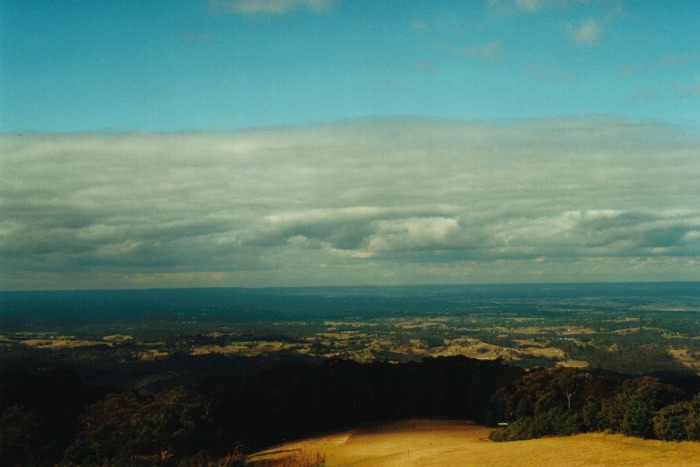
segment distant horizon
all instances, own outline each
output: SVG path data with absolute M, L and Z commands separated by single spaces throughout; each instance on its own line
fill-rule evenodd
M 207 286 L 193 287 L 183 286 L 143 288 L 109 288 L 87 289 L 30 289 L 0 290 L 0 294 L 5 293 L 44 292 L 109 292 L 189 290 L 224 290 L 228 289 L 241 290 L 256 290 L 260 291 L 269 290 L 309 290 L 316 289 L 320 290 L 331 289 L 381 289 L 420 288 L 443 287 L 447 288 L 470 287 L 501 287 L 516 286 L 521 287 L 534 286 L 579 286 L 650 285 L 654 284 L 663 285 L 700 284 L 700 280 L 681 280 L 679 281 L 615 281 L 603 282 L 599 281 L 581 282 L 526 282 L 504 283 L 439 283 L 391 284 L 355 285 L 350 284 L 340 285 L 314 285 L 292 286 L 264 286 L 254 287 L 232 286 Z

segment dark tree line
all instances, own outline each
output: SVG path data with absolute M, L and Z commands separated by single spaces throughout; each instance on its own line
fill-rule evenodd
M 605 430 L 630 436 L 668 440 L 700 440 L 700 394 L 698 390 L 698 378 L 686 378 L 683 385 L 685 390 L 654 377 L 646 376 L 627 378 L 614 374 L 590 374 L 567 368 L 539 369 L 529 371 L 511 386 L 499 389 L 493 400 L 500 409 L 500 416 L 510 424 L 504 431 L 494 431 L 491 435 L 491 440 L 500 441 L 530 439 L 548 435 L 568 435 L 581 432 Z

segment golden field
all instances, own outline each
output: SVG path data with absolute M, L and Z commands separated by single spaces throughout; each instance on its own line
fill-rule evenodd
M 568 466 L 700 466 L 700 442 L 667 442 L 600 433 L 583 434 L 567 437 L 553 437 L 534 440 L 498 443 L 487 440 L 490 428 L 463 421 L 418 419 L 397 422 L 287 443 L 252 455 L 248 460 L 266 465 L 305 465 L 298 459 L 325 459 L 326 466 Z

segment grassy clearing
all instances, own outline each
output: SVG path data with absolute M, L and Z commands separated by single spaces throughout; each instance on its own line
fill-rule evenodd
M 399 422 L 289 443 L 257 453 L 250 457 L 251 462 L 261 462 L 265 465 L 295 465 L 287 463 L 302 452 L 305 459 L 323 458 L 327 466 L 351 465 L 356 466 L 391 466 L 414 465 L 422 466 L 459 465 L 500 466 L 508 465 L 531 466 L 588 466 L 597 465 L 614 466 L 618 465 L 653 466 L 667 465 L 682 466 L 700 466 L 700 443 L 687 442 L 673 443 L 599 433 L 504 443 L 489 442 L 487 437 L 491 429 L 468 422 L 448 420 L 421 420 Z
M 53 350 L 66 349 L 85 347 L 92 347 L 110 345 L 109 343 L 101 341 L 97 341 L 77 340 L 69 338 L 60 338 L 58 339 L 31 339 L 20 341 L 23 345 L 36 348 Z

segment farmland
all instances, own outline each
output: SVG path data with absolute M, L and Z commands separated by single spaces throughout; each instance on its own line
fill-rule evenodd
M 524 368 L 562 366 L 636 374 L 659 372 L 698 372 L 700 368 L 700 294 L 696 283 L 601 286 L 520 286 L 293 289 L 197 289 L 187 290 L 30 293 L 26 296 L 3 294 L 0 365 L 21 370 L 50 365 L 64 365 L 78 370 L 95 363 L 118 372 L 120 365 L 196 357 L 312 359 L 338 358 L 359 361 L 406 362 L 441 356 L 464 356 L 480 359 L 499 359 Z

